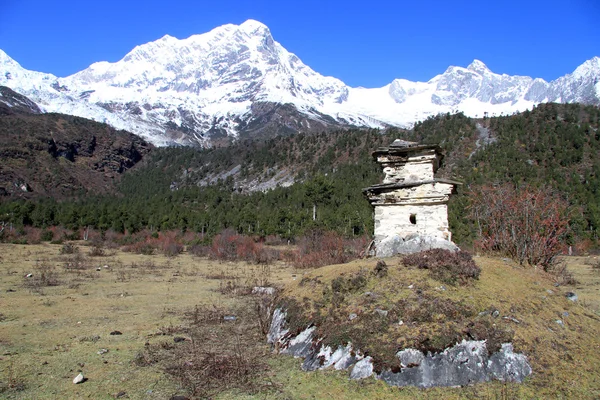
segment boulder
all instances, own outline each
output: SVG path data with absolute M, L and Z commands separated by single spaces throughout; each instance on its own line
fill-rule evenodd
M 390 257 L 399 254 L 410 254 L 428 250 L 438 248 L 454 251 L 460 250 L 458 246 L 452 242 L 438 237 L 425 235 L 410 235 L 406 237 L 402 237 L 398 235 L 393 235 L 375 241 L 375 253 L 376 257 Z

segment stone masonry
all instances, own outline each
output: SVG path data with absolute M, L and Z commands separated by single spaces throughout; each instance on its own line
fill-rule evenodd
M 443 159 L 440 148 L 436 145 L 423 145 L 398 139 L 388 147 L 380 148 L 373 153 L 373 157 L 382 165 L 385 176 L 382 184 L 369 187 L 363 190 L 374 208 L 375 229 L 374 248 L 370 249 L 373 256 L 384 257 L 399 254 L 406 254 L 434 248 L 458 249 L 452 241 L 448 223 L 447 205 L 450 194 L 454 192 L 456 185 L 460 183 L 444 179 L 436 179 L 434 175 Z

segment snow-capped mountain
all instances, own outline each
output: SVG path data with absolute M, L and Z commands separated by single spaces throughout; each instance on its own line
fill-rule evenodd
M 410 126 L 415 122 L 439 113 L 462 111 L 471 117 L 521 111 L 541 102 L 580 102 L 600 105 L 600 58 L 596 57 L 584 63 L 572 73 L 551 82 L 528 77 L 501 75 L 492 72 L 481 62 L 476 60 L 466 68 L 452 67 L 427 82 L 412 82 L 398 78 L 380 89 L 350 88 L 337 78 L 321 76 L 274 40 L 268 28 L 257 21 L 249 20 L 240 25 L 224 25 L 207 33 L 180 40 L 170 36 L 137 47 L 116 63 L 99 62 L 67 78 L 26 70 L 0 50 L 0 85 L 7 86 L 31 99 L 47 112 L 58 112 L 90 118 L 136 133 L 159 145 L 178 143 L 207 145 L 218 137 L 251 134 L 321 130 L 329 126 Z

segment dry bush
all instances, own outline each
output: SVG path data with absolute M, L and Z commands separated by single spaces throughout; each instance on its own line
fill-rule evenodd
M 76 252 L 70 256 L 65 259 L 63 266 L 64 270 L 71 271 L 84 270 L 90 267 L 89 261 L 82 253 Z
M 79 252 L 79 248 L 72 243 L 64 243 L 59 252 L 62 255 L 64 255 L 75 254 Z
M 339 264 L 348 262 L 354 259 L 360 258 L 368 242 L 366 237 L 351 239 L 346 239 L 334 232 L 311 231 L 306 235 L 298 240 L 298 252 L 295 261 L 295 266 L 299 268 L 311 268 L 334 264 Z
M 214 259 L 228 261 L 239 261 L 241 260 L 258 264 L 268 264 L 279 258 L 279 251 L 267 248 L 261 243 L 256 242 L 252 237 L 237 234 L 235 231 L 229 229 L 223 231 L 213 239 L 208 255 Z
M 149 243 L 145 241 L 141 242 L 137 242 L 133 244 L 129 245 L 123 247 L 123 251 L 138 254 L 149 255 L 153 255 L 156 249 L 156 247 L 151 243 Z
M 188 252 L 194 256 L 199 257 L 208 257 L 210 253 L 210 247 L 205 245 L 198 244 L 194 244 L 188 248 Z
M 167 256 L 170 257 L 174 257 L 182 253 L 184 249 L 183 245 L 173 240 L 170 240 L 163 243 L 162 243 L 160 248 L 162 253 Z
M 49 264 L 46 262 L 38 262 L 34 268 L 31 277 L 25 277 L 23 285 L 27 288 L 35 290 L 45 287 L 58 286 L 62 283 L 59 277 L 59 274 L 54 266 Z
M 106 252 L 102 246 L 103 245 L 94 245 L 89 252 L 88 255 L 94 257 L 102 257 L 106 256 Z
M 264 343 L 264 337 L 254 311 L 249 305 L 241 309 L 230 310 L 212 305 L 213 306 L 198 306 L 185 314 L 192 326 L 186 330 L 188 338 L 178 343 L 164 342 L 148 345 L 136 358 L 136 363 L 141 366 L 158 364 L 163 366 L 166 372 L 179 381 L 191 398 L 211 398 L 224 391 L 235 389 L 251 394 L 266 389 L 264 381 L 266 377 L 268 353 Z M 236 317 L 226 321 L 226 316 Z
M 442 249 L 433 249 L 408 255 L 403 258 L 404 265 L 416 267 L 420 269 L 428 269 L 433 278 L 449 284 L 466 284 L 474 279 L 478 279 L 480 274 L 481 270 L 475 263 L 471 255 L 467 252 L 462 251 L 454 252 Z
M 553 275 L 556 282 L 560 285 L 577 285 L 579 282 L 575 278 L 571 271 L 568 270 L 566 262 L 562 261 L 563 262 L 555 263 L 546 270 Z
M 541 265 L 546 271 L 550 268 L 565 248 L 565 239 L 570 230 L 569 223 L 569 208 L 567 203 L 549 188 L 533 188 L 525 185 L 516 190 L 512 185 L 506 184 L 498 187 L 483 186 L 471 191 L 472 205 L 470 211 L 470 216 L 475 222 L 479 231 L 479 239 L 476 245 L 484 251 L 500 252 L 507 255 L 522 265 L 526 262 L 534 266 Z

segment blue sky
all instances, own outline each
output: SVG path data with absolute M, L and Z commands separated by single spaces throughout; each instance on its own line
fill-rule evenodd
M 600 0 L 542 1 L 535 0 L 479 1 L 351 1 L 278 1 L 262 0 L 242 1 L 128 0 L 76 1 L 0 0 L 0 48 L 26 68 L 65 76 L 83 69 L 97 61 L 118 61 L 136 45 L 155 40 L 167 34 L 180 38 L 204 32 L 227 23 L 239 24 L 248 19 L 255 19 L 269 26 L 275 39 L 320 74 L 335 76 L 351 86 L 380 87 L 397 78 L 425 81 L 442 72 L 450 65 L 466 66 L 474 59 L 481 59 L 493 72 L 539 77 L 550 80 L 571 72 L 584 61 L 600 54 Z

